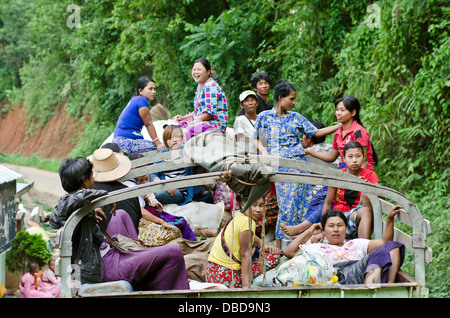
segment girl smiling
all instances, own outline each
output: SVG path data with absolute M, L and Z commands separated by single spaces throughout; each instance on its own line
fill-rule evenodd
M 333 142 L 332 150 L 328 153 L 322 153 L 308 149 L 304 150 L 307 155 L 310 155 L 329 162 L 332 162 L 337 159 L 340 154 L 341 160 L 339 168 L 345 167 L 344 161 L 343 150 L 346 144 L 351 141 L 356 141 L 361 144 L 364 150 L 364 157 L 367 159 L 363 162 L 362 167 L 367 169 L 374 170 L 374 157 L 373 150 L 368 132 L 362 125 L 360 118 L 360 109 L 361 107 L 359 102 L 354 96 L 347 96 L 337 100 L 335 103 L 335 109 L 337 121 L 342 124 L 342 127 L 336 131 Z

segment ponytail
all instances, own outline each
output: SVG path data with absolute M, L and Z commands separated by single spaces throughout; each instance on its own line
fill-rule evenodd
M 344 104 L 345 108 L 351 112 L 356 109 L 356 112 L 354 116 L 354 120 L 356 120 L 358 124 L 364 127 L 364 126 L 361 121 L 360 116 L 360 109 L 361 107 L 359 101 L 355 97 L 351 96 L 345 96 L 335 101 L 335 108 L 341 102 Z M 369 143 L 371 143 L 373 162 L 374 160 L 374 166 L 378 164 L 379 159 L 372 142 Z

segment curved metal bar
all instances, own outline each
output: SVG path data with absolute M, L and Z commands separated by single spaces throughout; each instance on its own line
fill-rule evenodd
M 189 159 L 178 159 L 171 161 L 165 161 L 161 163 L 143 166 L 130 170 L 130 172 L 119 180 L 120 181 L 138 177 L 147 174 L 177 169 L 196 166 L 197 165 L 193 161 Z
M 161 153 L 156 152 L 156 153 L 151 152 L 151 155 L 145 155 L 144 157 L 133 160 L 132 161 L 132 168 L 134 168 L 146 165 L 153 164 L 153 163 L 165 160 L 170 159 L 178 158 L 183 156 L 183 149 L 177 149 L 179 150 L 174 150 Z

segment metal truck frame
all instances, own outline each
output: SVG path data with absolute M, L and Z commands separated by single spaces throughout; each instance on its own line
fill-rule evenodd
M 128 293 L 104 293 L 100 297 L 143 297 L 147 298 L 172 297 L 200 298 L 245 297 L 253 298 L 258 297 L 284 298 L 317 297 L 428 297 L 428 289 L 426 288 L 425 263 L 432 261 L 432 251 L 426 244 L 427 236 L 431 234 L 430 222 L 424 218 L 415 203 L 402 193 L 384 186 L 371 184 L 337 169 L 330 164 L 310 156 L 307 162 L 259 155 L 248 155 L 248 159 L 254 162 L 274 167 L 281 166 L 310 172 L 300 174 L 279 172 L 270 178 L 270 182 L 292 182 L 315 185 L 322 185 L 349 189 L 364 192 L 371 201 L 373 209 L 374 239 L 382 238 L 384 226 L 382 214 L 387 214 L 393 204 L 386 200 L 390 200 L 404 207 L 396 219 L 412 228 L 411 236 L 395 228 L 394 240 L 403 243 L 407 251 L 412 252 L 414 257 L 414 279 L 400 271 L 395 284 L 306 286 L 271 288 L 263 288 L 216 290 L 153 291 L 135 291 Z M 71 264 L 72 248 L 72 235 L 79 221 L 93 209 L 118 201 L 154 192 L 176 188 L 217 183 L 224 173 L 219 171 L 187 176 L 173 180 L 153 182 L 126 189 L 115 191 L 97 199 L 73 213 L 58 233 L 57 244 L 60 249 L 59 273 L 62 279 L 61 297 L 92 297 L 92 295 L 77 295 L 79 283 L 71 278 L 73 268 Z M 189 159 L 185 158 L 169 161 L 164 160 L 183 157 L 182 149 L 164 153 L 155 153 L 132 161 L 132 169 L 122 180 L 156 172 L 198 165 Z

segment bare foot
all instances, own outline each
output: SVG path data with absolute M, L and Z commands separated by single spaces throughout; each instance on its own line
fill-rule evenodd
M 284 232 L 288 235 L 290 236 L 294 236 L 300 234 L 300 232 L 298 228 L 298 225 L 291 226 L 287 226 L 283 224 L 281 224 L 281 227 Z
M 194 232 L 197 236 L 204 237 L 216 237 L 219 233 L 218 229 L 213 230 L 213 229 L 204 228 L 200 227 L 196 227 L 198 228 L 195 228 Z

